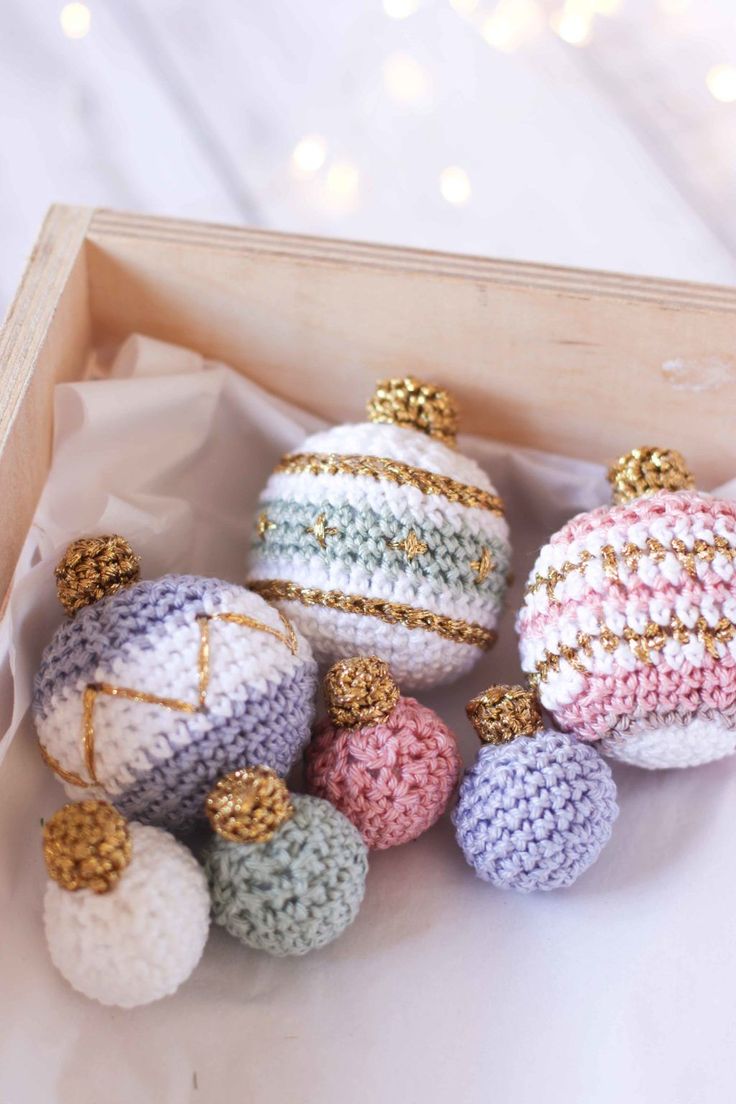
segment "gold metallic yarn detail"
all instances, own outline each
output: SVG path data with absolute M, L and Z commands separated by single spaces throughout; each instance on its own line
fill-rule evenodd
M 340 660 L 329 669 L 324 681 L 324 692 L 329 715 L 335 725 L 344 728 L 355 728 L 362 725 L 378 724 L 386 720 L 393 711 L 400 698 L 399 688 L 391 676 L 388 665 L 376 656 L 366 656 Z
M 627 626 L 619 636 L 609 626 L 602 624 L 597 637 L 579 632 L 575 646 L 564 646 L 556 653 L 547 652 L 537 664 L 529 682 L 535 685 L 549 678 L 550 673 L 558 671 L 563 660 L 580 673 L 591 673 L 579 658 L 581 653 L 590 657 L 593 653 L 592 645 L 597 639 L 606 652 L 612 653 L 622 644 L 626 643 L 643 663 L 653 664 L 652 654 L 664 648 L 668 640 L 673 639 L 682 644 L 686 644 L 694 638 L 698 639 L 713 658 L 720 658 L 719 645 L 728 645 L 736 636 L 736 623 L 725 617 L 721 618 L 715 626 L 710 626 L 702 615 L 691 629 L 678 618 L 674 616 L 666 627 L 650 621 L 640 633 Z
M 269 530 L 270 530 L 276 527 L 275 523 L 269 519 L 267 514 L 265 512 L 261 512 L 258 516 L 256 524 L 256 528 L 258 535 L 261 540 L 264 540 Z
M 485 743 L 498 745 L 510 742 L 520 736 L 532 736 L 543 729 L 543 722 L 535 694 L 521 686 L 510 686 L 500 685 L 491 687 L 470 701 L 466 707 L 466 713 L 481 740 Z
M 271 635 L 285 645 L 294 656 L 298 652 L 298 643 L 295 631 L 289 620 L 282 611 L 276 611 L 284 628 L 282 631 L 244 614 L 227 612 L 197 616 L 196 621 L 200 635 L 197 664 L 198 680 L 198 701 L 194 703 L 179 699 L 163 697 L 149 692 L 102 682 L 88 684 L 83 691 L 82 749 L 87 778 L 67 770 L 40 744 L 40 749 L 42 757 L 51 770 L 66 782 L 77 787 L 84 788 L 101 784 L 96 773 L 95 748 L 94 708 L 97 698 L 101 695 L 154 705 L 173 711 L 189 714 L 204 712 L 207 705 L 207 694 L 211 675 L 210 654 L 210 621 L 232 623 Z
M 253 766 L 234 771 L 224 776 L 215 786 L 206 799 L 205 810 L 213 830 L 224 839 L 237 843 L 264 843 L 269 841 L 281 825 L 293 816 L 295 811 L 286 784 L 272 769 L 262 766 Z
M 296 474 L 303 472 L 314 474 L 363 476 L 401 486 L 413 486 L 425 495 L 436 495 L 466 507 L 484 509 L 503 516 L 504 506 L 500 497 L 484 490 L 443 475 L 412 466 L 401 461 L 365 455 L 350 455 L 307 453 L 297 453 L 284 456 L 275 469 L 275 473 Z
M 378 382 L 373 396 L 367 406 L 368 419 L 373 422 L 394 424 L 407 428 L 415 429 L 437 438 L 450 447 L 454 447 L 458 426 L 458 412 L 455 402 L 446 390 L 422 382 L 412 377 L 387 379 Z
M 470 569 L 476 574 L 476 582 L 481 584 L 495 567 L 495 563 L 491 554 L 487 546 L 483 546 L 480 556 L 477 560 L 470 562 Z
M 313 535 L 321 549 L 326 549 L 326 538 L 330 536 L 335 536 L 339 534 L 339 530 L 334 527 L 327 527 L 327 520 L 326 516 L 323 512 L 315 520 L 312 525 L 305 529 L 305 533 Z
M 44 859 L 49 876 L 64 889 L 70 891 L 89 889 L 98 894 L 106 893 L 114 887 L 130 860 L 132 849 L 128 826 L 123 816 L 106 801 L 87 800 L 79 803 L 68 804 L 54 814 L 44 825 L 43 840 Z
M 72 616 L 80 609 L 137 581 L 140 575 L 140 561 L 127 541 L 121 536 L 113 535 L 90 538 L 82 538 L 71 543 L 55 569 L 55 574 L 58 598 L 67 613 Z
M 634 449 L 622 456 L 608 471 L 608 479 L 613 489 L 613 499 L 616 504 L 624 504 L 636 498 L 662 490 L 673 491 L 694 489 L 694 480 L 686 465 L 684 458 L 678 451 L 649 446 Z
M 707 542 L 701 538 L 694 541 L 690 549 L 682 539 L 674 538 L 669 546 L 654 538 L 648 538 L 645 548 L 628 541 L 618 553 L 610 544 L 601 548 L 601 557 L 606 575 L 611 580 L 620 581 L 619 565 L 623 562 L 630 571 L 637 571 L 641 558 L 649 557 L 659 564 L 669 554 L 673 554 L 691 577 L 697 578 L 697 561 L 712 563 L 717 555 L 722 555 L 732 561 L 736 561 L 736 549 L 725 537 L 715 534 L 712 542 Z M 577 572 L 582 573 L 587 565 L 595 560 L 595 555 L 584 549 L 577 561 L 567 561 L 559 568 L 552 568 L 542 575 L 538 573 L 525 589 L 527 596 L 543 588 L 551 600 L 557 585 L 571 574 Z
M 410 563 L 417 557 L 425 554 L 428 550 L 428 545 L 417 536 L 416 532 L 412 529 L 408 533 L 406 537 L 399 541 L 395 540 L 387 540 L 388 545 L 391 549 L 403 552 Z
M 488 650 L 495 642 L 498 634 L 477 624 L 435 613 L 431 611 L 382 599 L 345 594 L 338 591 L 325 591 L 315 588 L 303 587 L 289 580 L 253 580 L 248 585 L 268 601 L 295 601 L 307 606 L 319 606 L 354 614 L 371 616 L 389 624 L 399 624 L 409 629 L 420 629 L 433 632 L 456 643 L 464 643 Z

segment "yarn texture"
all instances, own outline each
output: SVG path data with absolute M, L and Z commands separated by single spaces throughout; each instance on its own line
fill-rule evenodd
M 73 797 L 105 797 L 127 817 L 177 830 L 204 816 L 204 800 L 215 781 L 229 770 L 262 763 L 285 775 L 308 741 L 316 691 L 316 665 L 307 642 L 256 594 L 235 585 L 201 577 L 172 575 L 153 581 L 140 582 L 79 610 L 74 618 L 61 626 L 45 651 L 35 683 L 33 709 L 37 731 L 48 762 L 65 781 Z
M 467 671 L 493 642 L 505 592 L 510 558 L 508 528 L 492 484 L 479 465 L 436 438 L 402 425 L 366 423 L 336 427 L 308 438 L 299 453 L 284 459 L 269 479 L 260 500 L 250 563 L 249 584 L 284 610 L 311 643 L 320 664 L 357 655 L 379 655 L 402 686 L 425 687 L 451 681 Z
M 623 505 L 602 508 L 574 517 L 541 551 L 531 575 L 517 624 L 523 669 L 537 685 L 540 699 L 562 728 L 590 741 L 602 741 L 601 748 L 614 757 L 645 767 L 691 766 L 719 758 L 736 750 L 736 504 L 684 489 L 678 492 L 661 491 Z
M 72 893 L 51 880 L 47 885 L 44 906 L 44 925 L 52 962 L 74 989 L 103 1004 L 130 1008 L 152 1002 L 173 993 L 192 973 L 203 952 L 209 929 L 209 897 L 204 873 L 187 849 L 164 831 L 133 822 L 129 826 L 132 844 L 132 858 L 113 890 L 101 895 L 86 887 Z
M 205 868 L 210 887 L 213 919 L 247 946 L 278 956 L 299 955 L 318 949 L 337 938 L 356 917 L 364 893 L 367 870 L 367 850 L 359 833 L 347 819 L 327 802 L 314 797 L 293 795 L 294 814 L 267 843 L 237 844 L 214 835 L 205 856 Z
M 433 711 L 411 698 L 402 697 L 384 722 L 355 728 L 340 728 L 327 719 L 319 725 L 306 753 L 306 779 L 308 791 L 333 803 L 359 830 L 370 849 L 382 849 L 409 842 L 431 827 L 443 813 L 459 779 L 462 765 L 454 735 Z
M 466 772 L 452 817 L 459 846 L 479 877 L 502 889 L 512 888 L 525 892 L 569 887 L 595 860 L 608 841 L 618 812 L 615 785 L 608 766 L 595 749 L 563 733 L 545 731 L 533 737 L 519 737 L 508 745 L 483 745 L 473 766 Z

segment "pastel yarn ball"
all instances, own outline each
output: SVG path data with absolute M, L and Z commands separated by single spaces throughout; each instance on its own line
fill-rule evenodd
M 51 958 L 56 968 L 76 991 L 103 1004 L 129 1008 L 150 1003 L 173 993 L 190 976 L 201 956 L 208 936 L 210 904 L 205 874 L 187 849 L 165 831 L 132 822 L 129 826 L 133 857 L 115 886 L 105 894 L 85 888 L 72 893 L 49 879 L 44 899 L 44 925 Z
M 33 712 L 39 738 L 46 757 L 74 797 L 105 797 L 128 818 L 179 830 L 204 817 L 204 800 L 215 781 L 227 771 L 251 764 L 268 765 L 286 775 L 308 741 L 316 691 L 316 665 L 307 642 L 263 599 L 242 587 L 208 578 L 172 574 L 154 581 L 139 582 L 82 609 L 60 627 L 44 653 L 34 688 Z M 88 722 L 91 718 L 94 738 L 88 740 Z
M 378 850 L 405 843 L 416 838 L 433 825 L 443 813 L 459 779 L 462 765 L 454 735 L 434 712 L 411 698 L 401 697 L 385 721 L 356 728 L 340 728 L 327 719 L 317 726 L 313 739 L 306 751 L 306 784 L 309 792 L 328 800 L 357 827 L 369 848 Z
M 213 835 L 204 862 L 210 889 L 213 919 L 248 947 L 278 956 L 299 955 L 321 948 L 338 937 L 354 921 L 364 895 L 367 867 L 367 849 L 360 835 L 350 822 L 328 802 L 313 797 L 292 795 L 295 814 L 266 843 L 240 844 Z
M 502 889 L 512 888 L 524 892 L 556 889 L 569 886 L 594 862 L 609 839 L 618 811 L 615 785 L 608 766 L 595 749 L 565 734 L 545 730 L 533 737 L 520 737 L 503 746 L 484 745 L 461 783 L 458 801 L 452 815 L 458 844 L 478 877 Z
M 540 699 L 562 728 L 586 740 L 600 742 L 601 751 L 625 762 L 648 768 L 692 766 L 717 759 L 736 751 L 736 504 L 693 491 L 658 492 L 623 505 L 602 508 L 576 516 L 541 550 L 532 572 L 518 622 L 522 668 L 536 682 Z
M 306 439 L 297 455 L 285 458 L 267 482 L 257 508 L 257 525 L 251 550 L 250 581 L 268 599 L 277 603 L 311 642 L 318 662 L 325 665 L 355 655 L 378 655 L 388 663 L 397 681 L 408 688 L 428 687 L 452 681 L 469 670 L 493 641 L 506 589 L 510 558 L 508 527 L 500 509 L 468 504 L 454 493 L 458 483 L 474 492 L 473 502 L 497 497 L 490 479 L 476 463 L 441 441 L 416 430 L 390 424 L 341 425 Z M 393 464 L 452 479 L 454 489 L 430 490 L 391 478 L 383 467 L 371 474 L 345 470 L 340 458 L 357 460 L 364 457 L 399 463 Z

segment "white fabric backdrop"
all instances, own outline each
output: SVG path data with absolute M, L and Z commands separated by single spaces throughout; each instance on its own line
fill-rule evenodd
M 123 531 L 142 554 L 145 576 L 180 569 L 244 580 L 247 538 L 254 499 L 274 461 L 319 424 L 312 417 L 271 397 L 222 366 L 202 365 L 197 355 L 135 338 L 121 351 L 113 378 L 60 386 L 57 396 L 54 463 L 1 631 L 4 758 L 0 772 L 0 1102 L 11 1104 L 136 1104 L 243 1099 L 252 1104 L 487 1103 L 604 1104 L 718 1104 L 734 1100 L 736 964 L 732 950 L 736 894 L 736 763 L 730 761 L 691 771 L 651 774 L 615 766 L 622 810 L 613 839 L 599 862 L 571 891 L 526 897 L 501 893 L 474 879 L 455 846 L 447 819 L 412 845 L 372 856 L 366 900 L 358 920 L 339 942 L 304 960 L 276 960 L 248 951 L 217 929 L 193 978 L 175 997 L 132 1013 L 103 1009 L 72 992 L 48 962 L 43 939 L 40 822 L 64 801 L 63 789 L 40 762 L 31 723 L 22 720 L 41 649 L 62 616 L 53 591 L 52 568 L 66 542 L 85 531 Z M 536 548 L 567 516 L 608 498 L 601 468 L 465 438 L 460 444 L 490 471 L 507 502 L 515 547 L 516 588 L 497 646 L 461 684 L 424 697 L 455 727 L 467 763 L 477 748 L 464 715 L 464 702 L 492 681 L 519 678 L 511 616 Z

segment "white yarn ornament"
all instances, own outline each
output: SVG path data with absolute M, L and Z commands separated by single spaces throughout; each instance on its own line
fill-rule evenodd
M 84 884 L 72 890 L 52 879 L 47 884 L 44 905 L 44 923 L 49 951 L 54 965 L 74 989 L 101 1004 L 130 1008 L 150 1003 L 173 993 L 189 977 L 199 961 L 208 937 L 210 901 L 204 872 L 188 850 L 164 830 L 135 823 L 128 824 L 130 858 L 124 868 L 114 873 L 108 889 L 93 889 Z M 87 802 L 63 808 L 58 815 L 92 806 L 111 808 L 100 802 Z M 96 855 L 77 863 L 77 869 L 98 862 L 105 845 L 97 846 Z M 66 877 L 71 860 L 62 858 L 57 864 L 57 876 Z M 49 847 L 47 835 L 46 850 L 48 865 Z
M 422 688 L 449 682 L 467 672 L 493 642 L 507 584 L 510 550 L 503 505 L 485 471 L 453 447 L 458 415 L 446 391 L 406 378 L 382 381 L 369 405 L 369 422 L 337 426 L 308 438 L 297 452 L 283 458 L 269 479 L 259 501 L 249 575 L 249 585 L 282 610 L 310 642 L 318 662 L 327 665 L 348 657 L 380 655 L 403 688 Z

